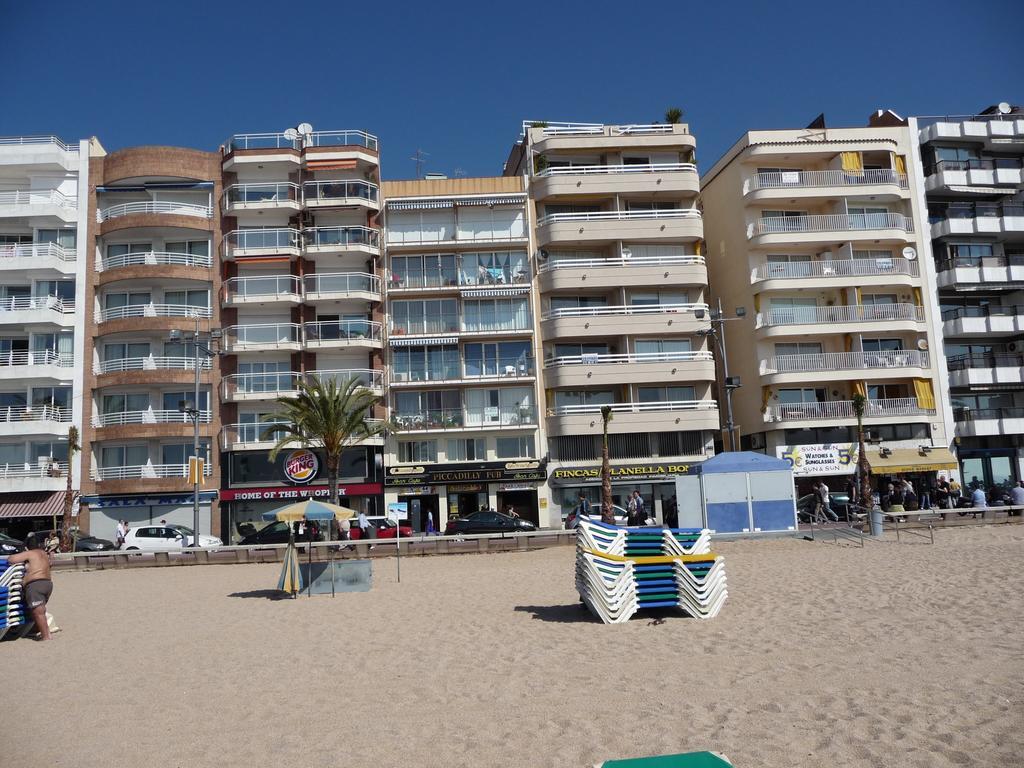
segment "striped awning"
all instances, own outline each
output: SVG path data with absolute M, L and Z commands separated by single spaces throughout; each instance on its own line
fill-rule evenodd
M 64 514 L 65 492 L 44 492 L 25 492 L 0 494 L 0 518 L 51 517 Z
M 339 160 L 313 159 L 307 158 L 306 165 L 308 170 L 351 170 L 357 167 L 357 160 Z
M 442 209 L 450 208 L 454 207 L 454 201 L 449 199 L 439 200 L 433 199 L 429 200 L 388 201 L 387 206 L 388 210 L 419 210 Z
M 454 336 L 446 337 L 419 337 L 393 336 L 388 338 L 391 346 L 407 346 L 438 345 L 449 344 L 456 345 L 458 342 L 458 337 Z
M 525 194 L 516 196 L 493 196 L 483 197 L 461 198 L 454 201 L 457 206 L 476 206 L 521 205 L 525 200 Z
M 1004 187 L 981 186 L 975 185 L 971 186 L 955 185 L 949 185 L 949 190 L 961 193 L 988 194 L 1011 194 L 1016 188 L 1012 186 Z
M 529 292 L 530 286 L 526 285 L 519 287 L 498 288 L 488 289 L 467 289 L 465 288 L 461 290 L 461 295 L 468 298 L 481 297 L 508 296 L 520 295 Z
M 494 196 L 490 195 L 469 197 L 389 200 L 387 206 L 389 210 L 413 210 L 442 209 L 455 207 L 480 206 L 522 205 L 526 199 L 525 194 L 514 196 Z

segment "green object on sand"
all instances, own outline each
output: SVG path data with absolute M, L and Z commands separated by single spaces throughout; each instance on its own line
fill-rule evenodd
M 724 759 L 709 752 L 694 752 L 650 757 L 605 761 L 600 768 L 731 768 L 731 763 Z

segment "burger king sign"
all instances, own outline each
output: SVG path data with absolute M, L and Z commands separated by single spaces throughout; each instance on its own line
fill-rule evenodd
M 319 469 L 319 461 L 315 453 L 307 449 L 301 449 L 290 452 L 285 458 L 283 468 L 286 479 L 297 484 L 307 484 L 315 478 Z

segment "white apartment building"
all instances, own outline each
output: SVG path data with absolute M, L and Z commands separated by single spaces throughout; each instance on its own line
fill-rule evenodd
M 102 147 L 87 140 L 69 145 L 54 136 L 0 138 L 0 529 L 20 535 L 63 512 L 67 475 L 71 471 L 74 490 L 80 487 L 80 457 L 76 455 L 68 466 L 68 427 L 82 425 L 82 362 L 86 209 L 90 152 L 102 153 Z
M 744 316 L 727 325 L 727 347 L 731 373 L 742 380 L 733 397 L 743 447 L 790 459 L 803 494 L 813 479 L 825 479 L 833 490 L 845 490 L 856 465 L 857 447 L 853 396 L 859 393 L 868 399 L 864 418 L 870 462 L 876 476 L 903 475 L 933 484 L 937 472 L 954 476 L 952 417 L 942 345 L 942 321 L 934 298 L 935 279 L 915 135 L 894 113 L 878 112 L 869 127 L 833 129 L 818 123 L 802 130 L 749 131 L 701 178 L 712 292 L 722 303 L 726 317 Z
M 924 233 L 932 242 L 956 439 L 956 448 L 965 485 L 980 483 L 985 489 L 1008 488 L 1024 477 L 1024 108 L 1004 103 L 970 116 L 912 119 L 911 133 L 919 139 L 924 187 L 927 197 L 929 229 Z
M 660 520 L 674 507 L 674 477 L 713 454 L 719 421 L 703 241 L 704 225 L 697 202 L 700 186 L 695 161 L 696 140 L 685 124 L 633 125 L 527 122 L 506 163 L 505 173 L 527 179 L 530 201 L 528 209 L 535 247 L 532 264 L 539 310 L 539 371 L 544 392 L 543 409 L 552 502 L 551 523 L 558 524 L 576 505 L 579 492 L 599 503 L 603 405 L 612 407 L 609 440 L 615 503 L 624 506 L 629 492 L 638 489 Z

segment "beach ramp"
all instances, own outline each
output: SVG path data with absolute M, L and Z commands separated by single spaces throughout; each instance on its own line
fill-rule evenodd
M 722 755 L 705 751 L 638 758 L 607 761 L 594 767 L 596 768 L 731 768 L 732 763 Z

